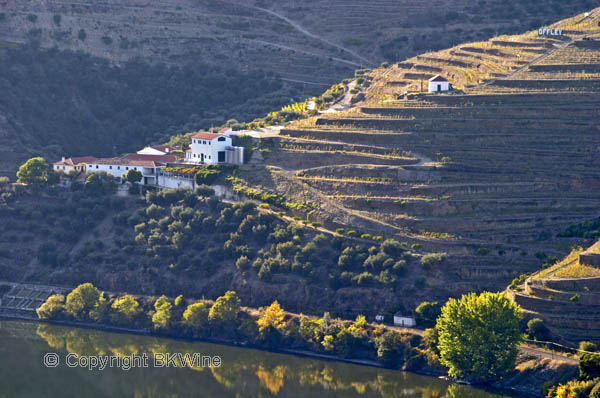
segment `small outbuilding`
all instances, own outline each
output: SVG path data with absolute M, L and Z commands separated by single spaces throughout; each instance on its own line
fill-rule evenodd
M 393 321 L 395 326 L 409 327 L 413 327 L 416 326 L 416 319 L 411 315 L 399 313 L 395 313 Z
M 452 90 L 452 84 L 446 79 L 440 75 L 439 74 L 429 79 L 429 92 L 432 93 L 439 92 L 443 92 Z

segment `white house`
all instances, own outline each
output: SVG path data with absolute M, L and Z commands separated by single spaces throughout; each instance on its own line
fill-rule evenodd
M 160 162 L 159 159 L 145 159 L 142 157 L 158 157 L 153 155 L 127 155 L 120 158 L 102 159 L 98 159 L 87 164 L 86 173 L 97 172 L 105 172 L 112 175 L 121 181 L 130 170 L 135 170 L 142 173 L 142 179 L 140 183 L 144 185 L 153 185 L 157 184 L 157 179 L 158 171 L 166 166 L 168 160 L 164 159 Z M 165 156 L 157 156 L 162 158 Z
M 53 165 L 53 169 L 56 171 L 61 171 L 68 174 L 71 170 L 82 171 L 86 171 L 86 163 L 92 162 L 96 160 L 96 157 L 89 157 L 82 157 L 68 158 L 62 157 L 61 161 L 55 162 Z
M 446 79 L 440 75 L 439 74 L 429 79 L 429 93 L 440 92 L 448 91 L 452 90 L 452 84 Z
M 394 325 L 396 326 L 409 327 L 413 327 L 416 325 L 416 321 L 414 317 L 406 315 L 404 315 L 400 313 L 396 313 L 394 316 Z
M 203 132 L 199 132 L 192 136 L 192 142 L 189 149 L 186 152 L 186 161 L 194 163 L 215 164 L 220 163 L 243 164 L 243 147 L 233 147 L 231 137 L 227 134 L 230 130 L 224 129 L 217 133 Z

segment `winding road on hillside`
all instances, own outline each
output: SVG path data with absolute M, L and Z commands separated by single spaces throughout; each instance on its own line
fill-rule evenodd
M 240 3 L 236 1 L 221 0 L 221 2 L 241 6 L 269 14 L 283 21 L 299 32 L 306 36 L 325 44 L 331 46 L 351 55 L 355 58 L 361 60 L 363 63 L 358 63 L 348 60 L 344 60 L 344 62 L 361 67 L 365 67 L 367 66 L 372 67 L 376 64 L 352 50 L 351 50 L 311 32 L 298 23 L 287 17 L 275 11 L 253 5 Z M 293 50 L 300 51 L 295 49 Z
M 294 21 L 272 10 L 267 9 L 258 7 L 252 7 L 258 10 L 265 12 L 278 18 L 286 22 L 295 29 L 305 35 L 348 53 L 359 59 L 366 64 L 361 66 L 374 66 L 375 64 L 371 61 L 367 59 L 355 52 L 342 46 L 321 37 L 310 32 Z

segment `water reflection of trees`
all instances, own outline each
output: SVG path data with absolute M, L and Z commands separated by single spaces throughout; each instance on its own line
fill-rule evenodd
M 420 397 L 427 398 L 456 397 L 489 397 L 484 392 L 450 384 L 440 380 L 404 373 L 375 368 L 361 367 L 335 362 L 328 362 L 218 345 L 122 334 L 108 333 L 94 330 L 60 327 L 40 323 L 37 327 L 37 334 L 44 339 L 51 348 L 58 350 L 64 350 L 77 355 L 126 355 L 148 353 L 151 359 L 153 353 L 199 353 L 205 355 L 222 357 L 221 366 L 211 368 L 208 373 L 202 367 L 192 367 L 194 371 L 201 372 L 204 384 L 213 380 L 223 388 L 238 396 L 277 396 L 284 397 L 302 391 L 318 396 L 320 391 L 338 392 L 345 397 Z M 182 383 L 177 383 L 183 391 L 199 380 L 189 376 L 189 371 L 179 369 L 172 372 L 180 372 Z M 143 395 L 154 389 L 149 384 Z M 155 383 L 160 383 L 159 376 L 150 380 Z

